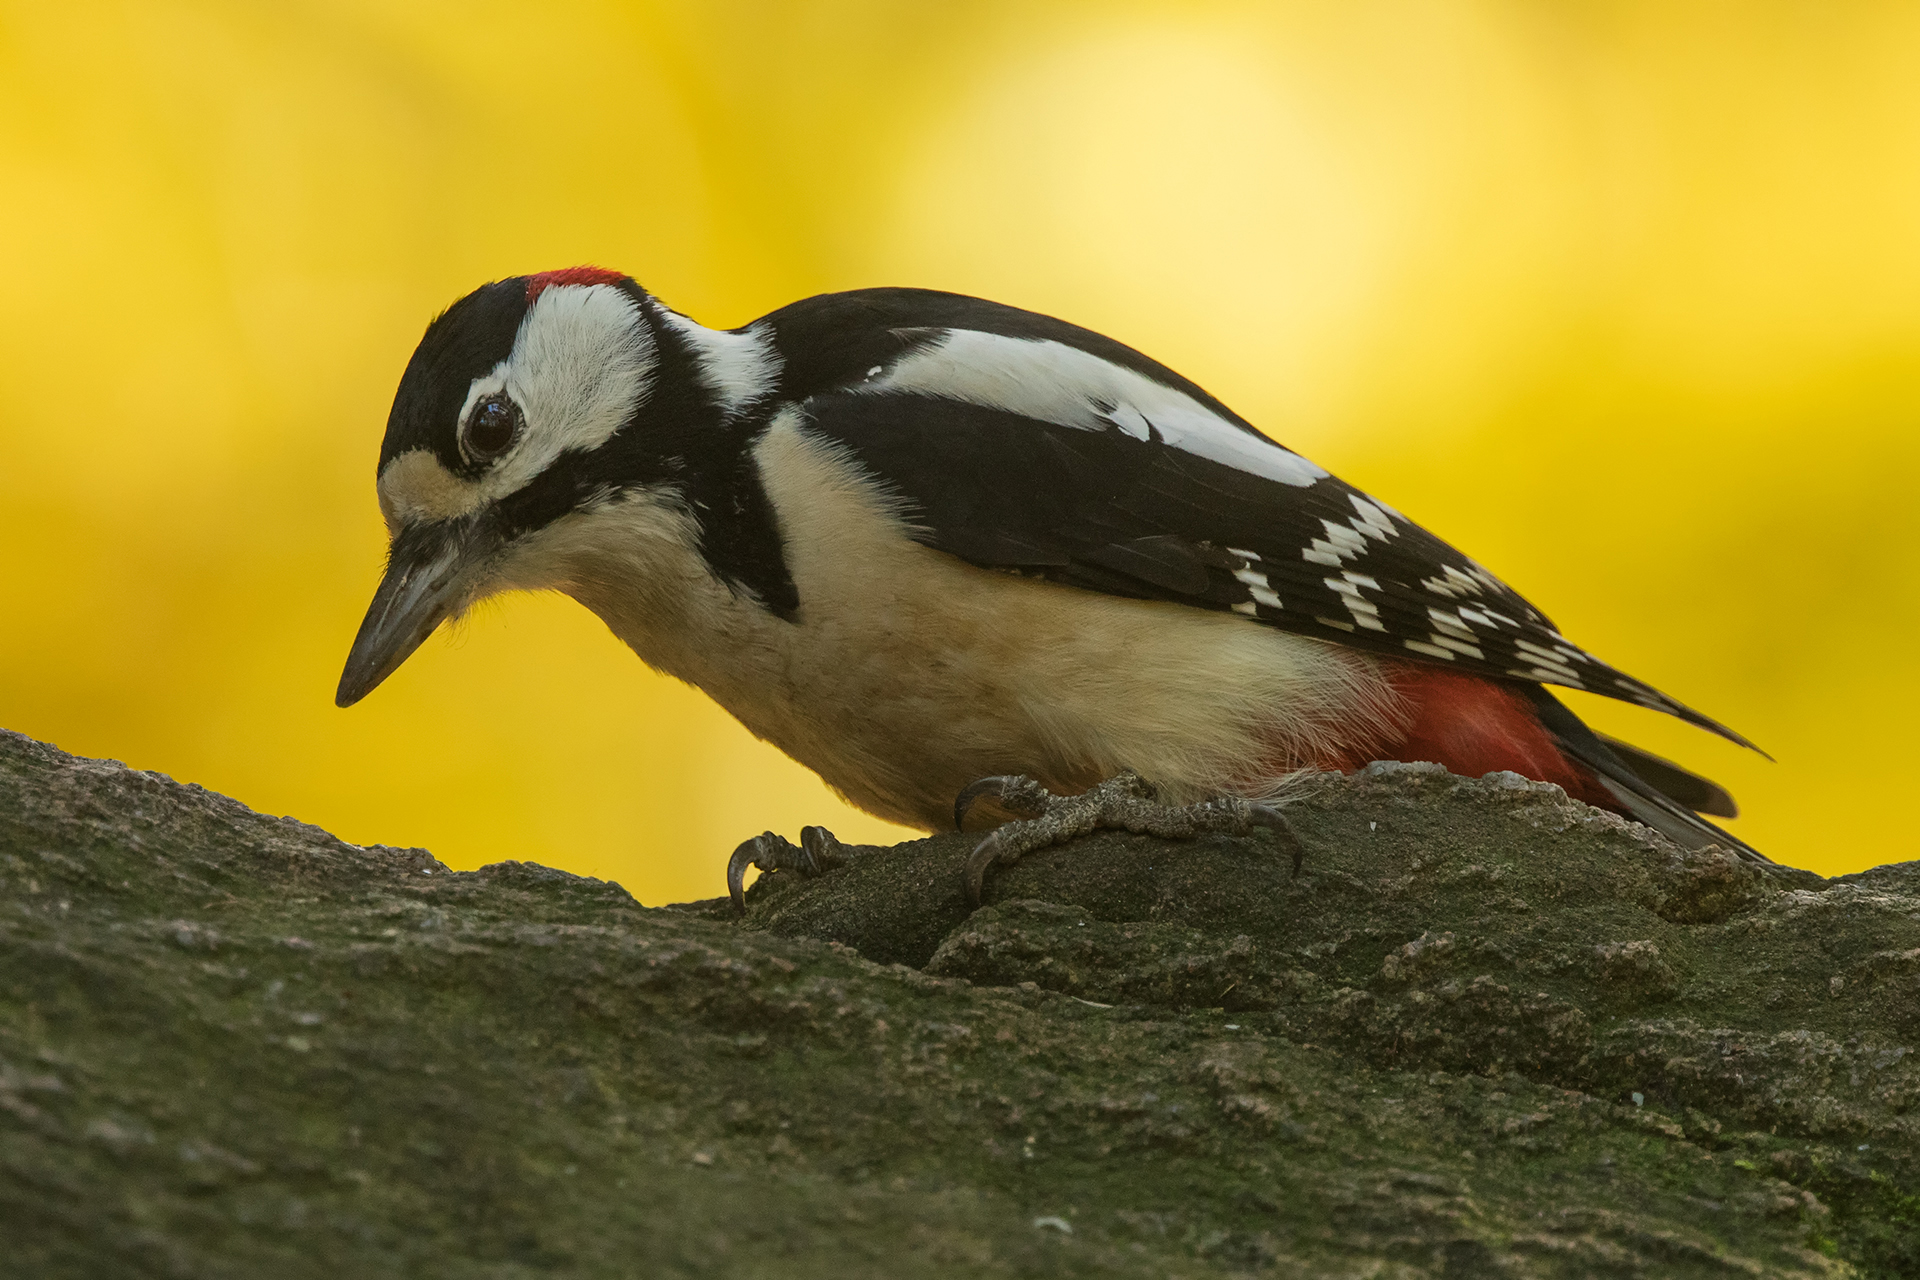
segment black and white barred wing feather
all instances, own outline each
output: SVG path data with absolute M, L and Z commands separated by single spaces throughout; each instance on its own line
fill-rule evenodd
M 1393 510 L 1262 435 L 1198 387 L 1129 348 L 1071 325 L 977 300 L 913 291 L 836 296 L 869 302 L 876 327 L 834 355 L 863 366 L 799 399 L 811 428 L 844 446 L 901 500 L 923 543 L 983 567 L 1026 573 L 1091 590 L 1231 611 L 1268 625 L 1411 661 L 1444 665 L 1480 676 L 1568 686 L 1655 708 L 1748 746 L 1730 730 L 1606 664 L 1564 638 L 1545 615 L 1475 562 Z M 946 324 L 900 324 L 932 309 Z

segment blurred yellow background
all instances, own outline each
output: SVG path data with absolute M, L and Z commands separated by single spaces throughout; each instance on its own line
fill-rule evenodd
M 1602 656 L 1755 738 L 1776 765 L 1647 712 L 1578 698 L 1593 722 L 1725 781 L 1747 808 L 1734 830 L 1780 859 L 1830 873 L 1908 857 L 1920 577 L 1920 8 L 1910 3 L 1060 3 L 887 0 L 474 3 L 0 2 L 0 725 L 204 785 L 366 843 L 423 844 L 457 867 L 519 857 L 620 880 L 647 903 L 718 894 L 723 858 L 743 836 L 820 821 L 857 840 L 889 836 L 691 690 L 649 672 L 582 609 L 558 597 L 501 600 L 423 650 L 363 705 L 336 711 L 332 687 L 382 561 L 372 470 L 395 382 L 428 319 L 484 280 L 589 261 L 620 268 L 702 321 L 732 326 L 804 294 L 884 283 L 955 288 L 1055 314 L 1123 338 L 1194 377 L 1276 436 L 1467 549 Z

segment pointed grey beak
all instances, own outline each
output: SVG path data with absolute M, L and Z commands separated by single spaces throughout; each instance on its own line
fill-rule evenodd
M 475 554 L 478 531 L 468 521 L 451 521 L 404 529 L 391 547 L 388 566 L 353 643 L 338 686 L 336 705 L 350 707 L 377 687 L 411 655 L 456 608 L 467 586 L 471 568 L 485 559 L 485 554 Z

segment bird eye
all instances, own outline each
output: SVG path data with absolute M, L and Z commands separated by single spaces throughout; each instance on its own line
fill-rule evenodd
M 466 433 L 467 452 L 478 461 L 488 461 L 505 452 L 514 441 L 520 425 L 520 413 L 510 398 L 496 395 L 485 398 L 476 405 L 468 421 Z

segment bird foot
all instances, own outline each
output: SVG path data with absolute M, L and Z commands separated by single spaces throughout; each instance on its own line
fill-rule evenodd
M 955 804 L 956 829 L 960 829 L 970 805 L 989 794 L 1021 818 L 998 827 L 973 849 L 966 866 L 969 898 L 977 906 L 981 902 L 985 875 L 990 867 L 1011 865 L 1030 853 L 1104 829 L 1117 829 L 1169 839 L 1190 839 L 1209 834 L 1245 835 L 1255 829 L 1273 830 L 1292 851 L 1294 876 L 1299 874 L 1303 854 L 1297 838 L 1278 808 L 1226 795 L 1184 807 L 1159 803 L 1154 786 L 1127 770 L 1078 796 L 1056 796 L 1031 778 L 1014 775 L 983 778 L 963 789 Z
M 771 830 L 741 843 L 732 854 L 727 867 L 727 881 L 730 897 L 737 913 L 744 913 L 744 877 L 749 865 L 767 873 L 783 869 L 811 878 L 844 864 L 848 857 L 847 848 L 825 827 L 805 826 L 798 846 Z

